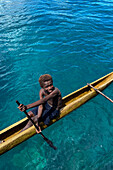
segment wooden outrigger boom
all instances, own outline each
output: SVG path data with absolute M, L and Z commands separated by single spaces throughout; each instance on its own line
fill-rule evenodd
M 21 120 L 6 128 L 1 131 L 0 132 L 0 140 L 6 142 L 0 143 L 0 155 L 1 155 L 29 138 L 36 134 L 35 127 L 33 126 L 24 131 L 20 133 L 19 132 L 21 131 L 28 121 L 28 118 L 25 118 Z M 91 88 L 87 85 L 80 89 L 71 93 L 63 98 L 63 103 L 60 116 L 56 119 L 52 120 L 49 126 L 53 124 L 54 123 L 68 114 L 85 103 L 86 102 L 98 94 L 93 88 Z M 101 91 L 105 89 L 112 81 L 113 83 L 113 72 L 112 72 L 107 75 L 97 80 L 92 83 L 90 83 L 92 86 Z M 48 127 L 47 125 L 44 125 L 41 121 L 41 128 L 42 130 Z

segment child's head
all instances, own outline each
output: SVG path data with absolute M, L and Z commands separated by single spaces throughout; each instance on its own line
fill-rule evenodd
M 43 74 L 45 75 L 41 75 L 39 78 L 39 82 L 41 87 L 43 88 L 44 84 L 44 82 L 48 81 L 52 81 L 53 84 L 53 81 L 51 75 L 47 74 Z
M 39 81 L 40 85 L 48 94 L 52 92 L 54 90 L 53 81 L 51 75 L 47 74 L 43 74 L 45 75 L 40 76 Z

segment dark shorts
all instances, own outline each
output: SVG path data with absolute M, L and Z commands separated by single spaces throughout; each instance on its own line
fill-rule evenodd
M 46 102 L 44 105 L 42 116 L 41 115 L 40 121 L 43 121 L 47 126 L 50 122 L 50 121 L 58 116 L 59 116 L 60 112 L 59 110 L 56 110 L 52 107 Z M 34 114 L 35 115 L 37 115 L 38 111 L 38 106 L 36 107 L 31 110 Z

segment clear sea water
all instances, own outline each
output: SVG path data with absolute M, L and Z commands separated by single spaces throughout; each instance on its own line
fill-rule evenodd
M 84 86 L 87 82 L 91 82 L 113 71 L 113 0 L 43 0 L 1 0 L 0 3 L 0 130 L 1 130 L 25 117 L 25 115 L 18 110 L 15 101 L 18 100 L 22 103 L 27 104 L 31 103 L 39 99 L 38 93 L 40 89 L 38 82 L 39 76 L 43 74 L 48 73 L 52 75 L 54 81 L 54 85 L 59 88 L 64 96 Z M 58 147 L 57 151 L 52 150 L 43 140 L 39 135 L 35 135 L 35 136 L 14 148 L 0 157 L 0 169 L 3 170 L 59 170 L 113 170 L 113 104 L 108 101 L 100 95 L 97 96 L 64 118 L 42 132 L 53 141 L 54 145 Z M 113 99 L 113 84 L 112 84 L 104 90 L 104 93 Z

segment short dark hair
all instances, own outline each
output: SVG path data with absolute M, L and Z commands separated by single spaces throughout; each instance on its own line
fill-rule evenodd
M 47 74 L 43 74 L 45 75 L 41 75 L 39 78 L 39 82 L 41 87 L 43 88 L 43 83 L 50 80 L 53 82 L 51 75 Z

